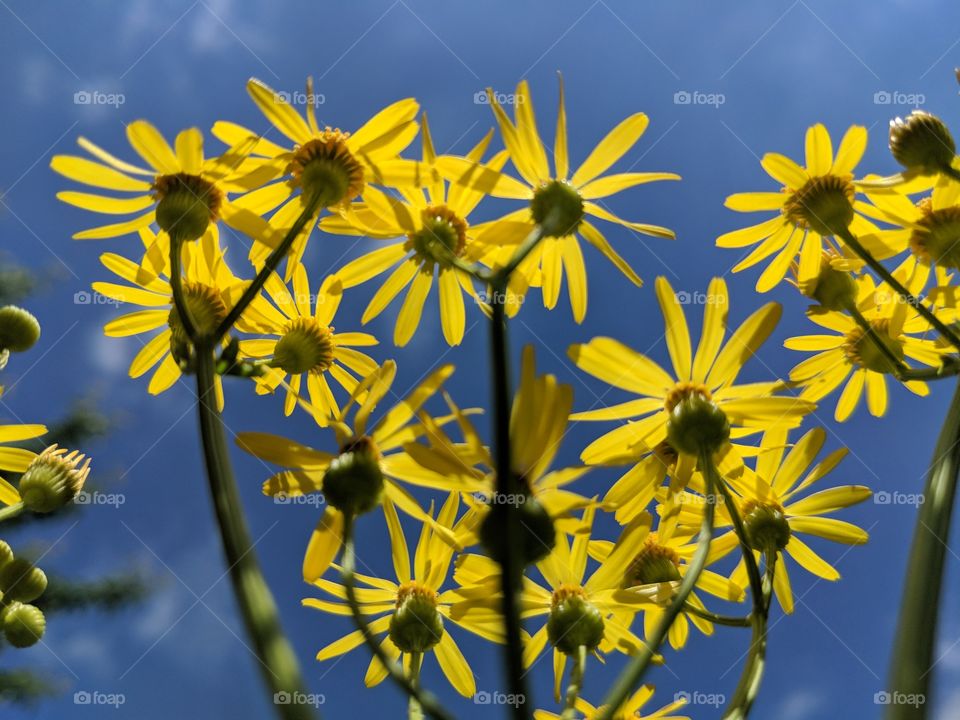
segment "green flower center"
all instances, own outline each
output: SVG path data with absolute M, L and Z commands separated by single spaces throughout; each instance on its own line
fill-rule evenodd
M 938 172 L 942 167 L 951 165 L 956 152 L 955 144 L 949 130 L 939 118 L 920 110 L 916 110 L 905 120 L 898 118 L 890 123 L 890 150 L 895 159 L 906 168 L 920 170 L 928 174 Z
M 578 191 L 566 181 L 552 180 L 536 189 L 531 202 L 532 219 L 542 228 L 545 237 L 563 237 L 575 232 L 584 218 L 584 202 Z
M 227 315 L 228 311 L 218 291 L 214 288 L 201 283 L 188 282 L 183 285 L 183 295 L 184 303 L 196 330 L 201 337 L 214 332 Z M 168 313 L 168 325 L 171 331 L 171 351 L 178 362 L 189 358 L 189 341 L 178 310 L 174 307 Z
M 444 205 L 426 207 L 422 212 L 420 229 L 408 235 L 407 247 L 414 251 L 420 260 L 445 267 L 451 265 L 451 258 L 461 256 L 467 244 L 467 223 L 454 212 Z
M 746 501 L 741 508 L 742 517 L 748 541 L 754 549 L 762 552 L 768 550 L 779 551 L 785 548 L 790 538 L 791 530 L 783 509 L 778 503 L 771 501 L 762 501 L 750 499 Z
M 712 453 L 719 449 L 729 437 L 730 427 L 725 413 L 716 405 L 708 388 L 701 384 L 685 382 L 679 383 L 668 393 L 665 403 L 665 408 L 669 414 L 667 429 L 667 441 L 671 447 L 682 452 L 695 455 L 705 451 Z
M 956 206 L 937 210 L 931 209 L 928 201 L 920 205 L 923 215 L 916 225 L 910 239 L 910 245 L 912 252 L 924 261 L 955 269 L 960 269 L 960 207 Z
M 316 137 L 297 148 L 289 167 L 294 183 L 302 188 L 304 202 L 318 201 L 320 207 L 328 207 L 346 202 L 361 194 L 365 185 L 364 169 L 347 146 L 348 133 L 327 127 Z
M 844 354 L 849 361 L 865 369 L 880 373 L 893 373 L 897 368 L 871 337 L 861 327 L 856 327 L 847 334 L 843 348 Z M 890 337 L 890 324 L 888 319 L 877 319 L 870 323 L 875 332 L 874 334 L 887 349 L 902 362 L 904 356 L 903 344 L 901 340 Z
M 827 175 L 809 179 L 801 188 L 791 193 L 784 205 L 783 212 L 794 225 L 801 228 L 811 228 L 822 235 L 833 235 L 847 228 L 854 217 L 853 202 L 855 190 L 850 178 L 833 175 Z
M 678 553 L 672 548 L 659 544 L 656 533 L 651 533 L 645 541 L 643 547 L 631 563 L 627 571 L 625 582 L 625 587 L 658 583 L 679 581 L 681 577 L 679 570 L 680 560 Z
M 203 235 L 210 223 L 217 221 L 224 196 L 218 187 L 201 176 L 184 173 L 157 176 L 152 187 L 157 201 L 156 214 L 157 224 L 172 237 L 187 241 L 198 239 Z
M 290 322 L 285 333 L 278 341 L 275 347 L 272 365 L 294 375 L 309 372 L 320 374 L 329 369 L 333 362 L 335 343 L 331 329 L 320 324 L 312 317 L 302 317 Z
M 588 653 L 596 649 L 603 639 L 605 627 L 603 618 L 599 610 L 588 599 L 582 586 L 564 585 L 554 591 L 547 623 L 548 638 L 557 649 L 568 655 L 575 655 L 581 646 L 585 647 Z
M 339 455 L 329 465 L 323 477 L 322 490 L 326 501 L 333 507 L 346 514 L 359 515 L 370 511 L 380 503 L 384 485 L 384 478 L 380 465 L 380 453 L 372 439 L 364 435 L 341 448 Z
M 396 608 L 390 622 L 389 636 L 398 649 L 405 653 L 418 652 L 422 653 L 434 647 L 442 638 L 444 631 L 443 619 L 437 608 L 438 596 L 435 591 L 416 581 L 411 581 L 401 585 L 397 594 Z

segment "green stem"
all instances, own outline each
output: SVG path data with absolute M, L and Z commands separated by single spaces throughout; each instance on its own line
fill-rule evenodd
M 737 616 L 730 616 L 718 614 L 687 603 L 684 608 L 684 612 L 691 614 L 718 625 L 733 627 L 751 627 L 752 620 L 750 615 L 741 617 Z
M 26 507 L 22 501 L 0 509 L 0 521 L 2 521 L 14 518 L 20 515 Z
M 907 569 L 907 574 L 893 653 L 889 692 L 921 698 L 919 703 L 890 703 L 885 717 L 889 720 L 919 720 L 926 717 L 932 701 L 929 693 L 936 641 L 938 614 L 947 548 L 960 465 L 960 384 L 958 384 L 940 432 L 924 490 L 924 502 L 919 508 Z
M 947 340 L 955 347 L 960 349 L 960 337 L 947 325 L 942 321 L 901 283 L 877 260 L 870 254 L 848 229 L 845 229 L 838 234 L 849 248 L 859 257 L 908 304 L 916 310 L 943 338 Z
M 387 671 L 389 677 L 411 698 L 418 702 L 422 710 L 435 720 L 452 720 L 451 716 L 442 708 L 433 694 L 419 687 L 419 683 L 407 677 L 387 655 L 371 631 L 362 613 L 356 593 L 356 560 L 354 534 L 354 516 L 344 515 L 343 551 L 341 575 L 352 617 L 367 646 Z
M 316 215 L 319 211 L 320 194 L 316 194 L 304 208 L 292 226 L 278 246 L 270 253 L 263 266 L 250 284 L 245 289 L 240 298 L 217 328 L 211 337 L 211 345 L 215 346 L 219 341 L 234 325 L 249 305 L 257 296 L 271 275 L 277 268 L 284 257 L 288 254 L 292 244 L 305 227 Z
M 897 357 L 887 343 L 884 342 L 877 332 L 875 327 L 868 321 L 854 304 L 850 303 L 848 309 L 851 315 L 873 344 L 885 357 L 890 364 L 892 372 L 899 378 L 905 370 L 909 369 L 905 364 L 901 358 Z
M 497 284 L 497 280 L 505 286 L 512 274 L 526 258 L 543 238 L 544 234 L 542 229 L 538 224 L 518 247 L 508 263 L 502 267 L 498 269 L 490 279 L 492 283 Z
M 418 652 L 412 652 L 409 659 L 410 665 L 409 677 L 411 684 L 415 687 L 419 687 L 420 683 L 420 672 L 422 660 L 422 653 Z M 408 714 L 409 720 L 423 720 L 423 713 L 421 707 L 415 696 L 411 695 L 409 699 L 408 710 Z
M 182 256 L 183 240 L 175 234 L 170 234 L 170 276 L 173 302 L 177 312 L 177 316 L 184 331 L 191 344 L 195 345 L 198 338 L 196 326 L 184 297 L 182 272 Z
M 666 638 L 673 623 L 684 607 L 706 563 L 713 535 L 716 498 L 715 493 L 722 482 L 719 478 L 710 453 L 706 451 L 700 453 L 700 462 L 705 474 L 707 499 L 696 550 L 687 567 L 686 572 L 672 601 L 665 610 L 656 628 L 618 678 L 608 693 L 594 720 L 612 720 L 632 692 L 639 686 L 648 667 L 660 646 Z
M 199 402 L 199 419 L 206 470 L 234 593 L 248 634 L 252 641 L 264 681 L 273 692 L 277 716 L 286 720 L 309 720 L 315 716 L 307 702 L 279 702 L 277 698 L 306 698 L 297 658 L 283 632 L 273 597 L 262 575 L 255 550 L 245 522 L 242 507 L 232 471 L 222 419 L 217 407 L 213 352 L 209 345 L 196 350 L 196 373 Z
M 575 720 L 576 714 L 576 702 L 582 690 L 587 658 L 587 648 L 583 645 L 579 645 L 574 660 L 574 664 L 571 672 L 570 681 L 566 691 L 565 706 L 560 720 Z
M 501 566 L 502 602 L 506 640 L 504 647 L 509 692 L 519 698 L 525 698 L 527 702 L 517 703 L 513 706 L 513 716 L 519 720 L 529 718 L 530 699 L 526 687 L 519 599 L 523 569 L 518 560 L 518 554 L 511 550 L 520 546 L 521 530 L 517 507 L 512 503 L 496 503 L 490 512 L 500 514 L 505 537 L 499 557 L 495 558 Z M 493 380 L 495 480 L 497 493 L 502 497 L 510 497 L 521 493 L 522 489 L 512 470 L 512 456 L 510 434 L 510 419 L 511 411 L 506 318 L 504 302 L 509 273 L 492 283 L 491 360 Z

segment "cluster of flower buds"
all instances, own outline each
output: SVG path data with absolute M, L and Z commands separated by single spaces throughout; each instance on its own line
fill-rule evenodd
M 41 596 L 47 587 L 47 577 L 41 569 L 25 559 L 15 557 L 14 552 L 6 542 L 0 540 L 0 621 L 6 641 L 11 645 L 18 648 L 24 648 L 32 646 L 42 638 L 45 631 L 46 621 L 43 613 L 36 605 L 29 604 Z

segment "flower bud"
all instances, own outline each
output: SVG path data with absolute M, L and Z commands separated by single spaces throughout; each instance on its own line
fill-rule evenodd
M 217 221 L 223 200 L 223 194 L 215 185 L 200 176 L 183 173 L 159 176 L 153 186 L 158 201 L 156 209 L 157 224 L 173 238 L 182 241 L 190 241 L 198 239 L 205 233 L 210 223 Z
M 12 646 L 19 648 L 26 648 L 32 646 L 43 637 L 46 625 L 44 613 L 35 606 L 13 601 L 6 609 L 3 615 L 3 630 L 5 638 Z
M 673 402 L 670 410 L 667 428 L 667 442 L 674 448 L 682 452 L 695 455 L 704 452 L 715 453 L 730 437 L 730 425 L 724 412 L 703 391 L 681 392 L 681 397 Z
M 342 449 L 339 455 L 331 462 L 324 475 L 322 489 L 327 502 L 333 507 L 346 514 L 355 516 L 371 511 L 380 501 L 384 485 L 384 479 L 379 460 L 379 453 L 371 439 L 365 437 L 359 439 Z
M 955 143 L 949 130 L 939 118 L 922 110 L 915 110 L 906 119 L 896 118 L 890 122 L 889 142 L 891 153 L 897 161 L 907 169 L 929 174 L 938 173 L 944 166 L 950 166 L 956 153 Z
M 9 563 L 14 560 L 14 552 L 8 543 L 0 539 L 0 570 Z
M 0 570 L 0 589 L 2 589 L 7 600 L 15 600 L 23 602 L 30 602 L 40 597 L 47 588 L 48 581 L 44 572 L 27 560 L 21 558 L 17 558 L 4 565 Z
M 406 653 L 418 652 L 422 653 L 434 647 L 442 638 L 444 631 L 443 619 L 437 608 L 437 593 L 419 583 L 413 581 L 403 584 L 398 590 L 396 610 L 392 616 L 389 627 L 389 637 L 400 651 Z
M 833 311 L 843 311 L 855 302 L 857 293 L 856 283 L 851 274 L 846 271 L 834 269 L 826 260 L 822 265 L 809 296 L 825 309 Z
M 575 655 L 581 646 L 585 647 L 588 653 L 596 649 L 604 637 L 604 620 L 598 609 L 588 601 L 582 588 L 573 586 L 562 586 L 553 593 L 552 604 L 547 623 L 548 638 L 555 648 L 568 655 Z
M 21 478 L 19 486 L 19 491 L 26 508 L 39 513 L 49 513 L 62 507 L 73 500 L 83 487 L 89 474 L 90 459 L 76 451 L 69 452 L 53 444 L 45 450 L 33 460 Z
M 546 557 L 552 550 L 556 541 L 554 523 L 544 507 L 533 495 L 528 494 L 519 496 L 524 498 L 514 510 L 506 504 L 492 504 L 489 511 L 483 519 L 478 533 L 482 544 L 494 559 L 503 557 L 507 536 L 506 529 L 506 512 L 514 512 L 518 514 L 519 546 L 506 548 L 507 552 L 518 554 L 521 565 L 525 567 Z
M 777 503 L 748 500 L 742 508 L 743 522 L 749 544 L 757 551 L 779 551 L 784 549 L 789 541 L 791 533 L 790 527 L 783 510 Z
M 40 337 L 41 329 L 38 321 L 31 313 L 17 306 L 9 305 L 0 308 L 0 351 L 7 350 L 11 352 L 24 352 L 34 346 Z
M 533 219 L 541 228 L 545 237 L 562 237 L 574 233 L 584 218 L 584 206 L 583 199 L 575 188 L 567 182 L 559 180 L 553 180 L 536 189 L 531 202 L 531 211 Z

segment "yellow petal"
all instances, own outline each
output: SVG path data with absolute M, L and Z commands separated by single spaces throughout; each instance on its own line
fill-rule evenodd
M 808 129 L 806 133 L 805 144 L 806 163 L 808 174 L 815 176 L 822 176 L 829 172 L 833 163 L 832 146 L 829 134 L 823 124 L 816 124 Z
M 579 188 L 600 175 L 624 155 L 639 140 L 649 123 L 648 117 L 643 113 L 637 113 L 624 120 L 611 130 L 603 140 L 598 144 L 585 161 L 574 174 L 570 181 L 573 186 Z
M 311 536 L 303 563 L 303 576 L 305 581 L 310 582 L 321 577 L 333 561 L 342 546 L 344 518 L 341 512 L 331 507 L 327 507 Z
M 394 334 L 394 343 L 399 347 L 405 346 L 413 336 L 419 324 L 424 304 L 432 286 L 433 276 L 431 272 L 420 270 L 415 276 L 402 306 L 396 322 Z
M 308 126 L 304 120 L 284 98 L 268 86 L 255 78 L 251 78 L 247 83 L 247 90 L 260 110 L 274 126 L 291 140 L 301 144 L 307 141 L 312 135 Z
M 661 276 L 656 279 L 655 286 L 658 301 L 664 318 L 666 338 L 669 353 L 675 370 L 676 376 L 679 381 L 688 381 L 691 376 L 691 347 L 689 333 L 685 316 L 676 294 L 665 277 Z
M 158 130 L 151 124 L 144 120 L 137 120 L 127 125 L 126 132 L 129 143 L 147 163 L 161 174 L 176 174 L 181 170 L 180 165 L 174 152 Z

